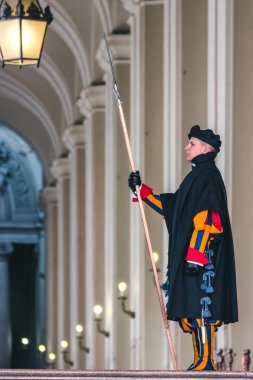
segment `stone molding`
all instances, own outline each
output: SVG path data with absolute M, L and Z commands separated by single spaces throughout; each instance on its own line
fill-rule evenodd
M 67 128 L 64 133 L 62 139 L 67 148 L 71 151 L 75 150 L 78 147 L 84 147 L 86 139 L 85 128 L 83 124 L 79 124 L 81 125 L 75 125 Z
M 46 187 L 42 190 L 41 195 L 42 193 L 42 197 L 46 204 L 52 203 L 56 203 L 57 201 L 57 191 L 56 187 Z
M 57 180 L 60 180 L 64 178 L 69 178 L 70 176 L 70 169 L 69 158 L 58 158 L 53 161 L 53 164 L 51 168 L 51 171 L 54 176 Z
M 126 11 L 130 13 L 131 14 L 135 14 L 138 8 L 141 6 L 159 5 L 164 4 L 164 0 L 121 0 L 122 4 Z M 167 1 L 169 0 L 165 0 Z
M 141 0 L 140 2 L 140 6 L 153 6 L 162 5 L 164 4 L 164 0 Z
M 136 11 L 137 7 L 141 6 L 140 5 L 140 0 L 121 0 L 122 4 L 126 11 L 130 13 L 130 14 L 134 14 Z
M 126 34 L 115 35 L 111 34 L 106 37 L 108 42 L 109 47 L 112 59 L 115 64 L 129 63 L 130 59 L 130 34 L 126 35 Z M 99 66 L 107 73 L 110 69 L 108 58 L 107 50 L 106 49 L 105 42 L 102 38 L 96 56 Z
M 83 114 L 86 118 L 90 118 L 93 112 L 100 112 L 105 110 L 105 85 L 93 85 L 95 86 L 90 86 L 86 88 L 81 91 L 80 96 L 77 102 L 77 105 L 81 114 Z

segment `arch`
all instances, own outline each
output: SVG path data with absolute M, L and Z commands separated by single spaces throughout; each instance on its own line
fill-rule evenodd
M 44 224 L 43 215 L 40 205 L 39 191 L 42 187 L 42 176 L 43 172 L 41 163 L 38 157 L 29 144 L 14 131 L 0 124 L 0 166 L 1 170 L 0 193 L 0 221 L 1 227 L 0 232 L 1 254 L 8 254 L 5 267 L 1 266 L 1 275 L 5 282 L 2 281 L 2 290 L 1 313 L 6 317 L 1 319 L 0 327 L 1 333 L 0 365 L 2 368 L 19 367 L 21 362 L 28 366 L 32 362 L 37 368 L 39 365 L 34 348 L 42 341 L 44 328 L 45 278 L 39 274 L 44 274 L 43 262 L 45 262 L 44 237 Z M 15 347 L 23 331 L 29 331 L 29 339 L 31 343 L 31 354 L 26 360 Z M 21 315 L 26 315 L 20 324 L 20 317 L 15 315 L 18 309 Z M 36 318 L 36 309 L 40 314 L 40 319 Z
M 42 124 L 47 131 L 50 138 L 55 155 L 59 156 L 61 152 L 61 143 L 55 126 L 53 122 L 45 109 L 38 98 L 29 90 L 18 81 L 13 78 L 9 74 L 5 73 L 5 77 L 4 79 L 0 77 L 0 93 L 4 98 L 8 98 L 13 100 L 17 103 L 21 105 L 28 111 L 32 113 L 35 117 L 39 119 Z
M 95 0 L 95 5 L 99 14 L 102 26 L 105 33 L 108 34 L 112 31 L 112 21 L 110 12 L 107 0 Z
M 1 216 L 0 220 L 2 221 L 6 220 L 13 221 L 20 221 L 20 214 L 27 222 L 30 221 L 37 220 L 38 216 L 38 198 L 37 193 L 42 189 L 42 177 L 43 173 L 41 163 L 36 153 L 26 141 L 18 134 L 4 125 L 0 124 L 0 160 L 1 164 L 0 189 L 0 198 L 4 198 L 6 202 L 2 206 L 2 212 L 7 208 L 8 212 Z
M 46 2 L 42 0 L 41 3 L 44 7 L 49 4 L 53 8 L 53 12 L 54 20 L 50 26 L 65 43 L 66 43 L 76 59 L 82 80 L 82 84 L 85 88 L 87 86 L 91 83 L 91 76 L 89 67 L 88 63 L 87 54 L 82 43 L 75 26 L 72 20 L 64 10 L 57 0 L 47 0 Z
M 39 73 L 51 84 L 55 91 L 59 99 L 62 106 L 62 110 L 68 125 L 72 124 L 74 116 L 73 115 L 73 111 L 72 102 L 69 93 L 68 87 L 64 78 L 54 61 L 50 57 L 46 52 L 43 52 L 43 61 L 38 71 L 37 67 L 33 67 L 34 70 Z

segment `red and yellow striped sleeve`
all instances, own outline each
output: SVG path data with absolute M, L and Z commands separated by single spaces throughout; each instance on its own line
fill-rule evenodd
M 208 246 L 210 240 L 214 239 L 216 234 L 222 234 L 223 230 L 219 213 L 211 211 L 205 210 L 196 215 L 193 220 L 194 228 L 186 258 L 186 261 L 194 263 L 202 266 L 208 264 L 208 260 L 204 254 L 205 250 Z
M 154 190 L 143 183 L 141 186 L 140 194 L 143 201 L 153 209 L 161 215 L 163 216 L 163 211 L 162 204 L 160 199 L 160 195 L 159 195 L 152 191 Z M 138 201 L 138 200 L 135 196 L 133 199 L 134 202 Z

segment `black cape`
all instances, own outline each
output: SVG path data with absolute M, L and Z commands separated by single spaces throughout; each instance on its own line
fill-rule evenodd
M 214 162 L 214 152 L 196 157 L 193 161 L 196 165 L 183 181 L 176 193 L 161 194 L 161 200 L 169 235 L 169 260 L 166 286 L 168 291 L 167 318 L 171 320 L 177 320 L 181 318 L 201 318 L 201 307 L 200 303 L 201 297 L 209 296 L 211 303 L 209 309 L 212 314 L 211 320 L 220 320 L 227 324 L 238 321 L 235 265 L 232 234 L 228 212 L 226 190 L 221 175 Z M 200 288 L 204 272 L 194 275 L 187 275 L 184 271 L 185 260 L 193 229 L 193 219 L 195 215 L 204 210 L 211 210 L 219 213 L 221 218 L 223 232 L 215 243 L 211 247 L 214 252 L 213 261 L 215 268 L 215 276 L 212 280 L 214 294 L 208 295 Z

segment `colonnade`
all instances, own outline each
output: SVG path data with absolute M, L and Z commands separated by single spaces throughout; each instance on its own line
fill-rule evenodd
M 83 124 L 68 126 L 63 136 L 63 141 L 69 153 L 67 157 L 56 158 L 52 164 L 52 170 L 57 182 L 57 186 L 45 189 L 47 204 L 47 240 L 48 274 L 47 336 L 49 349 L 57 352 L 57 367 L 66 368 L 59 344 L 61 339 L 69 341 L 69 356 L 74 363 L 74 368 L 141 369 L 157 369 L 172 368 L 158 302 L 146 250 L 138 208 L 131 200 L 127 183 L 127 179 L 130 169 L 118 114 L 112 89 L 113 85 L 103 39 L 96 55 L 104 74 L 103 80 L 83 90 L 76 104 L 84 118 Z M 218 164 L 225 179 L 231 213 L 233 208 L 232 187 L 235 176 L 232 165 L 233 139 L 233 77 L 232 73 L 233 37 L 233 2 L 229 0 L 195 0 L 190 3 L 184 0 L 144 1 L 122 0 L 122 4 L 129 13 L 130 35 L 115 33 L 107 36 L 137 166 L 146 184 L 154 185 L 157 192 L 175 191 L 183 176 L 189 169 L 183 158 L 183 149 L 190 127 L 195 124 L 211 128 L 220 133 L 224 144 L 218 160 Z M 160 253 L 161 283 L 166 270 L 168 238 L 162 219 L 147 209 L 147 214 L 154 250 Z M 177 325 L 171 323 L 172 335 L 180 368 L 184 369 L 191 360 L 191 340 L 180 332 Z M 131 319 L 121 311 L 118 300 L 117 282 L 124 279 L 128 284 L 128 307 L 136 312 L 136 317 Z M 109 338 L 97 333 L 92 307 L 100 303 L 104 309 L 102 325 L 110 334 Z M 90 353 L 81 352 L 76 344 L 75 325 L 79 323 L 84 325 L 85 345 L 90 348 Z M 229 347 L 233 342 L 230 327 L 226 327 L 219 335 L 217 347 Z

